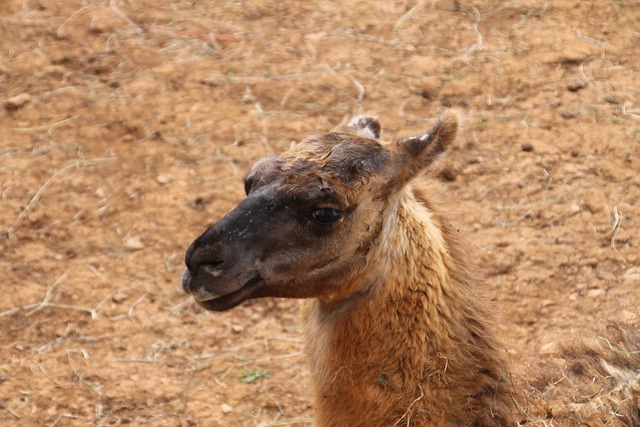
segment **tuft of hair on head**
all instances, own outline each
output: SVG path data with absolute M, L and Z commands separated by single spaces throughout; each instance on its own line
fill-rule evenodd
M 359 115 L 352 118 L 345 126 L 339 129 L 347 132 L 356 134 L 362 137 L 372 139 L 379 139 L 381 132 L 381 127 L 377 118 L 375 117 L 363 115 Z

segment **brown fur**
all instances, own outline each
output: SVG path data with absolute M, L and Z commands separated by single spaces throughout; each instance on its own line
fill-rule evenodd
M 266 158 L 256 164 L 245 180 L 248 198 L 194 242 L 187 254 L 183 285 L 205 307 L 214 310 L 227 310 L 249 298 L 271 296 L 309 298 L 303 309 L 304 330 L 314 386 L 317 426 L 507 426 L 516 425 L 509 369 L 504 352 L 494 335 L 495 323 L 483 286 L 465 271 L 465 256 L 444 215 L 437 208 L 440 203 L 434 183 L 423 175 L 456 138 L 457 116 L 448 111 L 429 132 L 390 144 L 377 141 L 381 129 L 376 119 L 359 117 L 330 133 L 310 138 L 281 156 Z M 313 218 L 319 212 L 337 217 L 325 224 Z
M 624 329 L 611 343 L 623 343 L 626 354 L 600 347 L 597 351 L 573 346 L 554 359 L 539 359 L 541 379 L 530 384 L 519 378 L 515 387 L 502 343 L 498 342 L 495 312 L 481 280 L 467 271 L 469 257 L 450 224 L 435 182 L 428 177 L 432 165 L 454 140 L 457 127 L 456 114 L 449 112 L 427 133 L 389 143 L 379 141 L 380 127 L 376 119 L 361 116 L 329 133 L 310 138 L 285 153 L 260 160 L 244 180 L 248 198 L 193 242 L 187 253 L 183 285 L 201 305 L 210 310 L 228 310 L 248 299 L 264 297 L 304 298 L 303 319 L 307 351 L 311 369 L 318 426 L 514 426 L 525 418 L 534 423 L 544 419 L 568 420 L 568 425 L 580 425 L 581 420 L 605 422 L 609 425 L 639 426 L 640 399 L 637 327 Z M 532 405 L 525 404 L 518 390 L 527 390 Z M 559 376 L 552 376 L 553 366 L 559 366 Z M 602 417 L 589 418 L 588 413 L 604 413 Z
M 440 214 L 429 207 L 437 204 L 433 182 L 414 182 L 397 200 L 397 212 L 379 232 L 376 250 L 371 252 L 365 268 L 377 272 L 381 280 L 369 296 L 328 304 L 316 299 L 305 301 L 303 313 L 307 352 L 310 356 L 318 423 L 323 426 L 379 426 L 401 425 L 424 426 L 484 426 L 515 425 L 509 370 L 504 353 L 493 335 L 494 323 L 482 287 L 471 280 L 464 268 L 456 236 Z

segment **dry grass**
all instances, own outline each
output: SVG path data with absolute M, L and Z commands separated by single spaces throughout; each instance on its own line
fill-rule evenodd
M 640 324 L 611 321 L 604 332 L 607 336 L 592 337 L 592 339 L 563 345 L 560 352 L 552 357 L 543 359 L 539 367 L 544 374 L 535 389 L 539 392 L 539 402 L 558 419 L 578 420 L 595 425 L 614 425 L 633 426 L 640 422 L 639 404 L 640 400 Z

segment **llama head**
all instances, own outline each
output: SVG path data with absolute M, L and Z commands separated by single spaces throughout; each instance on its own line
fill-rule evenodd
M 218 311 L 229 309 L 248 299 L 262 297 L 318 298 L 328 303 L 343 300 L 367 291 L 375 277 L 366 280 L 367 271 L 384 225 L 389 222 L 406 183 L 429 167 L 447 148 L 455 138 L 458 123 L 454 112 L 446 112 L 431 130 L 420 135 L 386 143 L 379 141 L 380 125 L 375 118 L 357 117 L 332 132 L 309 138 L 279 156 L 267 157 L 257 162 L 245 178 L 246 197 L 229 213 L 195 240 L 187 251 L 185 271 L 182 280 L 183 287 L 205 308 Z

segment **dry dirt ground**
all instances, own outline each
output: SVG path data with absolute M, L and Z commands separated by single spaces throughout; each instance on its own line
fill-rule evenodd
M 566 344 L 586 342 L 585 352 L 634 358 L 638 343 L 623 335 L 625 325 L 638 324 L 640 293 L 640 5 L 637 0 L 454 0 L 338 2 L 175 0 L 0 0 L 0 271 L 3 294 L 0 300 L 0 425 L 98 425 L 311 426 L 313 409 L 307 395 L 309 380 L 298 333 L 298 301 L 256 300 L 225 314 L 206 313 L 182 293 L 178 284 L 188 243 L 243 198 L 242 176 L 253 162 L 267 154 L 281 152 L 303 137 L 332 128 L 352 114 L 364 111 L 379 114 L 386 139 L 426 129 L 447 106 L 457 107 L 464 123 L 455 147 L 443 163 L 440 179 L 460 205 L 451 221 L 468 237 L 476 265 L 482 266 L 505 318 L 504 340 L 533 398 L 547 403 L 527 425 L 632 425 L 620 408 L 639 407 L 638 397 L 613 401 L 607 391 L 640 375 L 637 369 L 598 371 L 580 383 L 585 367 L 567 357 Z M 600 408 L 580 409 L 595 398 L 604 402 Z

